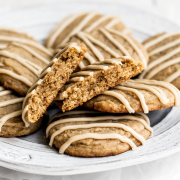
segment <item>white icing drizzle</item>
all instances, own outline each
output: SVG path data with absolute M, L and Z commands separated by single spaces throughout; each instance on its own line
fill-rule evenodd
M 92 111 L 86 110 L 88 111 L 69 111 L 62 113 L 55 114 L 49 121 L 48 124 L 49 124 L 56 118 L 60 118 L 64 116 L 72 115 L 81 114 L 100 114 L 103 112 L 96 111 Z
M 14 99 L 9 100 L 1 102 L 0 103 L 0 107 L 4 107 L 8 105 L 15 104 L 16 103 L 23 102 L 24 98 L 16 98 Z
M 145 69 L 147 68 L 147 62 L 145 57 L 139 48 L 133 41 L 131 38 L 124 34 L 118 31 L 111 29 L 107 29 L 109 28 L 105 29 L 111 33 L 115 34 L 123 38 L 124 39 L 131 45 L 138 55 L 143 64 Z
M 14 42 L 12 44 L 21 48 L 27 51 L 33 55 L 41 61 L 45 63 L 45 64 L 49 64 L 50 61 L 45 58 L 32 49 L 25 45 Z
M 109 32 L 104 29 L 102 28 L 98 30 L 105 35 L 108 40 L 123 52 L 123 55 L 131 57 L 131 56 L 128 51 L 123 47 L 125 46 L 123 46 L 115 39 L 113 37 L 110 33 L 107 33 Z
M 125 86 L 133 88 L 142 89 L 149 91 L 156 95 L 161 102 L 161 103 L 166 104 L 167 104 L 169 100 L 168 99 L 164 93 L 160 88 L 154 86 L 150 86 L 143 84 L 138 84 L 137 86 L 137 83 L 128 82 L 124 82 L 120 84 L 123 86 Z
M 98 113 L 100 112 L 92 111 L 74 111 L 76 112 L 71 111 L 66 113 L 58 114 L 51 118 L 50 123 L 53 119 L 59 119 L 59 120 L 55 121 L 50 124 L 49 125 L 46 130 L 46 138 L 47 136 L 48 138 L 50 129 L 57 125 L 70 122 L 93 122 L 97 121 L 114 120 L 126 120 L 126 119 L 134 121 L 138 121 L 143 124 L 145 128 L 149 130 L 153 134 L 153 130 L 150 126 L 149 120 L 147 116 L 145 114 L 143 115 L 144 119 L 143 119 L 139 117 L 130 115 L 118 116 L 107 116 L 109 115 L 103 116 L 102 115 L 95 117 L 80 117 L 72 118 L 70 117 L 63 118 L 64 116 L 69 115 L 77 114 Z M 144 145 L 145 141 L 144 137 L 139 134 L 130 127 L 127 126 L 121 123 L 106 123 L 102 122 L 104 123 L 92 123 L 88 124 L 70 125 L 64 126 L 58 130 L 54 132 L 51 136 L 49 145 L 52 146 L 54 140 L 56 136 L 62 133 L 67 130 L 75 129 L 85 129 L 97 127 L 110 127 L 121 128 L 130 133 Z M 108 139 L 116 139 L 114 135 L 113 136 L 113 138 L 112 138 L 112 134 L 120 135 L 116 133 L 103 134 L 89 133 L 84 133 L 86 134 L 76 135 L 74 136 L 69 138 L 60 148 L 60 152 L 63 153 L 69 147 L 72 142 L 82 139 L 91 138 L 95 139 L 99 139 L 101 137 L 100 139 Z M 129 138 L 119 135 L 121 136 L 119 137 L 125 137 L 125 141 L 120 139 L 120 141 L 128 143 L 128 144 L 132 147 L 129 143 L 130 142 L 131 142 Z M 93 134 L 93 136 L 89 136 L 89 134 Z M 64 119 L 60 119 L 58 118 L 62 118 Z M 78 138 L 76 137 L 80 137 L 80 139 Z M 138 114 L 141 115 L 141 113 Z
M 84 57 L 88 60 L 90 64 L 92 64 L 96 62 L 94 58 L 87 52 L 86 52 Z
M 2 129 L 2 127 L 9 119 L 22 115 L 20 114 L 22 114 L 22 110 L 14 112 L 13 112 L 4 116 L 0 118 L 0 133 Z
M 111 54 L 113 57 L 118 58 L 119 56 L 119 54 L 114 51 L 106 45 L 104 44 L 100 41 L 96 39 L 92 36 L 84 32 L 80 32 L 82 33 L 92 42 L 97 45 L 103 49 L 107 52 Z
M 174 46 L 178 45 L 179 43 L 180 45 L 180 39 L 178 39 L 172 42 L 170 42 L 160 47 L 155 49 L 150 52 L 149 51 L 149 56 L 152 56 L 158 53 L 166 50 L 173 47 Z
M 180 70 L 178 70 L 172 74 L 163 81 L 169 82 L 172 82 L 174 80 L 178 77 L 180 76 Z
M 42 68 L 37 66 L 37 65 L 32 62 L 31 62 L 28 60 L 21 57 L 17 54 L 12 53 L 5 50 L 1 50 L 0 53 L 1 56 L 5 56 L 6 57 L 11 58 L 17 61 L 32 72 L 33 73 L 36 75 L 39 75 L 42 70 Z M 38 67 L 38 71 L 36 68 L 33 67 Z
M 115 16 L 107 15 L 105 15 L 103 16 L 93 23 L 87 28 L 84 30 L 84 31 L 89 33 L 99 26 L 100 24 L 107 20 L 111 18 L 115 18 Z M 112 22 L 112 21 L 113 20 L 109 21 Z
M 176 33 L 167 33 L 163 34 L 157 38 L 151 41 L 144 44 L 144 47 L 147 49 L 159 43 L 169 37 L 177 35 L 180 35 L 180 33 L 178 32 L 174 32 Z
M 47 42 L 46 46 L 49 48 L 51 48 L 53 45 L 56 39 L 63 30 L 77 18 L 80 16 L 84 15 L 86 13 L 79 13 L 72 15 L 68 17 L 65 19 L 63 20 L 65 21 L 60 22 L 51 34 L 50 37 Z
M 141 84 L 154 85 L 162 87 L 167 89 L 174 95 L 175 99 L 175 106 L 180 106 L 180 91 L 173 85 L 169 83 L 162 81 L 150 80 L 144 79 L 146 80 L 135 79 L 137 80 L 128 80 L 128 82 L 132 82 L 134 83 Z
M 105 116 L 89 117 L 85 117 L 71 118 L 61 119 L 54 122 L 49 125 L 46 130 L 46 137 L 50 136 L 49 135 L 49 132 L 51 128 L 59 124 L 61 124 L 69 122 L 76 122 L 89 121 L 91 122 L 105 120 L 117 120 L 128 119 L 133 121 L 133 120 L 141 122 L 146 128 L 147 129 L 152 133 L 153 131 L 153 129 L 148 125 L 146 121 L 144 121 L 144 119 L 134 116 L 130 115 L 125 115 L 123 116 Z
M 13 72 L 9 70 L 4 69 L 0 69 L 0 74 L 5 74 L 10 76 L 24 83 L 28 86 L 31 86 L 32 84 L 32 82 L 31 82 L 26 78 Z
M 177 48 L 171 51 L 163 56 L 162 56 L 151 63 L 150 63 L 145 71 L 142 72 L 144 73 L 141 73 L 139 77 L 140 79 L 144 78 L 149 71 L 154 67 L 167 60 L 173 56 L 180 52 L 180 47 L 177 47 Z
M 70 38 L 71 37 L 82 30 L 83 28 L 92 18 L 98 14 L 97 12 L 90 12 L 92 13 L 88 13 L 84 19 L 71 31 L 68 35 L 66 35 L 65 39 L 62 40 L 60 44 L 61 45 L 67 42 Z
M 118 93 L 111 90 L 107 91 L 106 91 L 101 94 L 104 95 L 112 96 L 120 100 L 125 106 L 129 113 L 134 113 L 135 112 L 133 108 L 131 107 L 129 103 L 124 97 L 124 96 Z
M 121 23 L 121 19 L 118 17 L 114 19 L 108 23 L 105 27 L 106 28 L 111 28 L 115 25 L 119 23 Z
M 42 45 L 37 42 L 35 42 L 35 41 L 23 38 L 13 37 L 8 36 L 0 35 L 0 39 L 1 41 L 16 42 L 21 43 L 32 46 L 42 51 L 48 55 L 51 56 L 53 55 L 53 53 L 47 49 Z
M 2 86 L 0 86 L 0 91 L 2 91 L 6 89 Z
M 146 77 L 146 79 L 150 79 L 154 76 L 159 72 L 164 69 L 171 66 L 172 65 L 173 65 L 180 62 L 180 57 L 178 58 L 172 59 L 169 61 L 165 62 L 159 66 L 156 67 L 151 70 Z M 166 82 L 170 82 L 172 81 L 168 81 Z
M 0 44 L 0 49 L 5 49 L 7 46 L 7 44 Z
M 147 117 L 144 113 L 140 112 L 136 112 L 136 114 L 140 115 L 145 119 L 146 123 L 150 126 L 150 121 L 148 117 L 148 115 Z
M 93 52 L 95 54 L 99 61 L 103 61 L 104 59 L 103 55 L 102 55 L 98 49 L 87 39 L 88 38 L 84 36 L 86 35 L 82 32 L 80 32 L 76 34 L 79 38 L 83 40 L 86 44 Z M 86 56 L 86 57 L 88 60 L 90 59 Z
M 146 104 L 143 94 L 141 94 L 138 90 L 131 88 L 129 88 L 121 86 L 116 86 L 112 88 L 128 91 L 130 91 L 136 94 L 138 97 L 141 103 L 144 113 L 149 113 L 148 106 Z
M 65 83 L 77 82 L 82 81 L 84 81 L 84 77 L 75 77 L 70 79 Z
M 124 136 L 122 136 L 118 134 L 114 133 L 108 134 L 104 134 L 90 133 L 86 133 L 88 134 L 77 135 L 70 138 L 69 139 L 67 142 L 62 145 L 59 151 L 60 154 L 63 154 L 67 148 L 71 145 L 71 143 L 78 140 L 90 138 L 99 139 L 118 139 L 123 142 L 127 143 L 131 146 L 132 150 L 136 150 L 137 148 L 137 147 L 133 142 L 133 141 Z
M 91 71 L 79 71 L 79 72 L 71 74 L 70 78 L 83 75 L 84 76 L 91 76 L 95 73 Z
M 7 90 L 3 89 L 1 90 L 0 88 L 0 97 L 6 95 L 13 93 L 12 92 L 11 90 Z

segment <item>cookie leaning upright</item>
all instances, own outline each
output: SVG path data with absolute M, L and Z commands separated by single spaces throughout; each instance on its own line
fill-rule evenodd
M 21 115 L 22 115 L 22 106 L 24 98 L 23 97 L 19 97 L 10 90 L 6 90 L 4 87 L 0 86 L 0 136 L 3 137 L 13 137 L 27 135 L 32 133 L 38 130 L 42 123 L 42 119 L 26 128 L 25 124 L 27 122 L 23 122 Z
M 145 41 L 143 43 L 149 54 L 149 61 L 148 68 L 140 75 L 140 79 L 152 79 L 169 82 L 176 86 L 179 90 L 180 88 L 180 38 L 180 32 L 175 32 L 173 33 L 162 33 L 149 38 Z
M 37 121 L 43 115 L 47 108 L 53 100 L 57 95 L 58 92 L 66 82 L 69 78 L 71 74 L 76 68 L 80 62 L 83 58 L 87 50 L 85 45 L 83 44 L 77 45 L 76 43 L 72 43 L 58 53 L 49 65 L 44 69 L 42 73 L 39 77 L 37 81 L 33 84 L 29 90 L 27 95 L 23 103 L 23 112 L 22 116 L 23 120 L 29 123 L 33 123 Z
M 136 61 L 128 57 L 123 56 L 115 59 L 107 59 L 103 61 L 89 65 L 85 67 L 80 71 L 76 72 L 71 75 L 71 77 L 65 86 L 63 86 L 55 100 L 57 100 L 56 103 L 63 111 L 67 111 L 73 109 L 78 106 L 83 104 L 85 102 L 97 95 L 122 82 L 125 81 L 138 74 L 143 70 L 143 66 L 142 62 L 138 61 Z
M 49 63 L 51 58 L 47 54 L 42 52 L 35 48 L 35 49 L 32 48 L 26 45 L 15 42 L 14 42 L 10 44 L 6 47 L 6 48 L 0 51 L 0 82 L 3 86 L 16 92 L 23 96 L 25 96 L 28 90 L 38 77 L 41 72 Z

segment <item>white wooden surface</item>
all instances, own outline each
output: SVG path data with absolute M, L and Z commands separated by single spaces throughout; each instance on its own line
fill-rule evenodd
M 91 174 L 79 175 L 60 177 L 53 177 L 48 176 L 48 177 L 36 175 L 32 175 L 18 172 L 10 170 L 4 168 L 0 168 L 0 180 L 5 180 L 4 178 L 16 180 L 42 180 L 40 179 L 47 180 L 57 180 L 55 179 L 62 180 L 85 180 L 83 179 L 92 180 L 117 180 L 115 179 L 122 180 L 180 180 L 180 174 L 179 170 L 180 164 L 180 152 L 173 155 L 165 158 L 140 165 L 133 166 L 116 170 L 104 172 L 105 173 L 95 173 Z M 119 2 L 130 6 L 134 6 L 138 8 L 158 15 L 168 19 L 180 25 L 180 10 L 179 12 L 180 6 L 180 0 L 99 0 L 97 1 L 104 2 Z M 0 15 L 5 12 L 16 11 L 23 8 L 23 9 L 35 6 L 48 5 L 56 2 L 59 3 L 63 2 L 59 0 L 31 0 L 27 1 L 23 0 L 0 0 Z M 73 0 L 64 0 L 70 2 Z M 98 0 L 90 0 L 94 2 Z M 0 18 L 4 18 L 1 15 Z M 81 0 L 84 2 L 86 0 Z

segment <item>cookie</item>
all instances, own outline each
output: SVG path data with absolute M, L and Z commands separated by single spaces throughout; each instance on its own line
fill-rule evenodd
M 37 131 L 41 125 L 42 123 L 42 119 L 41 119 L 37 122 L 33 124 L 28 127 L 26 127 L 21 117 L 22 113 L 22 104 L 24 99 L 23 97 L 19 97 L 16 95 L 10 90 L 5 90 L 5 88 L 1 86 L 0 87 L 0 136 L 3 137 L 13 137 L 27 135 Z
M 50 61 L 50 57 L 43 57 L 42 53 L 40 53 L 37 51 L 32 49 L 25 45 L 18 43 L 14 42 L 10 44 L 9 44 L 6 48 L 0 51 L 0 83 L 8 89 L 10 89 L 18 93 L 23 96 L 25 96 L 28 90 L 38 77 L 43 69 L 48 65 Z
M 69 78 L 71 74 L 75 69 L 83 58 L 86 51 L 87 50 L 85 45 L 83 44 L 78 45 L 74 43 L 68 46 L 57 54 L 52 62 L 44 69 L 42 73 L 37 80 L 31 87 L 29 90 L 27 95 L 23 103 L 23 112 L 22 116 L 23 120 L 27 122 L 28 123 L 34 123 L 43 115 L 47 108 L 53 100 L 57 95 L 58 92 L 66 82 Z
M 53 121 L 49 125 L 46 130 L 46 136 L 50 138 L 50 142 L 49 145 L 51 146 L 54 144 L 57 149 L 59 149 L 59 153 L 63 154 L 64 153 L 73 156 L 90 157 L 94 157 L 116 155 L 122 153 L 131 149 L 136 150 L 138 146 L 143 145 L 148 137 L 152 134 L 153 130 L 150 126 L 149 118 L 143 113 L 139 113 L 132 115 L 122 115 L 103 113 L 99 113 L 95 111 L 71 111 L 69 112 L 56 114 L 51 120 Z
M 6 48 L 8 44 L 12 42 L 16 42 L 22 44 L 23 44 L 33 49 L 34 50 L 39 51 L 41 54 L 42 55 L 46 57 L 53 56 L 53 52 L 52 52 L 39 43 L 32 37 L 26 33 L 21 32 L 13 29 L 7 28 L 0 28 L 0 49 L 2 49 Z
M 102 60 L 106 59 L 117 58 L 121 56 L 126 56 L 130 57 L 135 60 L 140 61 L 143 63 L 145 70 L 147 66 L 148 57 L 147 53 L 144 47 L 139 43 L 131 37 L 128 36 L 116 30 L 114 30 L 110 28 L 101 28 L 97 30 L 92 32 L 93 33 L 80 32 L 73 36 L 69 41 L 70 42 L 82 43 L 86 44 L 88 50 L 83 61 L 79 64 L 80 69 L 88 65 L 93 64 L 96 62 L 104 61 Z
M 180 33 L 176 32 L 177 33 L 162 33 L 155 36 L 151 37 L 148 39 L 143 43 L 149 54 L 149 61 L 148 68 L 141 74 L 139 78 L 142 79 L 152 79 L 169 82 L 176 86 L 179 90 L 180 88 L 180 38 Z
M 136 79 L 138 80 L 129 80 L 118 85 L 109 90 L 102 93 L 102 94 L 95 97 L 87 102 L 83 104 L 83 106 L 88 108 L 100 111 L 114 113 L 126 113 L 143 112 L 147 113 L 150 111 L 157 110 L 174 106 L 180 106 L 180 93 L 178 89 L 176 87 L 169 83 L 161 81 L 152 80 L 148 80 L 144 79 L 142 80 Z
M 55 100 L 56 105 L 64 111 L 68 111 L 73 109 L 101 93 L 118 84 L 129 79 L 137 74 L 142 71 L 143 67 L 142 63 L 139 61 L 134 61 L 134 60 L 127 57 L 122 57 L 114 59 L 108 59 L 98 63 L 91 65 L 89 65 L 82 69 L 82 70 L 72 74 L 71 77 L 65 86 L 63 86 Z
M 110 15 L 102 15 L 96 12 L 86 12 L 82 13 L 78 13 L 71 15 L 67 17 L 58 24 L 52 31 L 47 39 L 44 45 L 48 48 L 52 48 L 56 49 L 58 46 L 63 45 L 68 42 L 71 37 L 77 33 L 81 31 L 84 31 L 89 33 L 99 28 L 100 27 L 106 27 L 114 29 L 122 32 L 126 34 L 131 34 L 130 30 L 126 28 L 119 17 Z

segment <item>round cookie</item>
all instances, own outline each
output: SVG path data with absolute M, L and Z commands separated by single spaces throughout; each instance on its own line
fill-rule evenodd
M 99 28 L 100 27 L 108 27 L 122 32 L 126 34 L 131 34 L 131 31 L 125 27 L 120 18 L 116 16 L 108 15 L 102 15 L 96 12 L 86 12 L 82 13 L 78 13 L 71 15 L 67 17 L 58 24 L 52 31 L 47 39 L 44 45 L 48 48 L 52 48 L 56 49 L 58 47 L 67 43 L 72 36 L 81 31 L 84 31 L 89 33 Z
M 176 86 L 179 90 L 180 88 L 180 38 L 180 32 L 175 32 L 177 33 L 162 33 L 149 38 L 143 43 L 149 54 L 149 61 L 148 68 L 138 77 L 141 79 L 152 79 L 169 82 Z
M 140 73 L 143 69 L 143 65 L 140 61 L 136 61 L 130 58 L 123 56 L 115 59 L 108 59 L 95 64 L 86 66 L 82 70 L 72 74 L 68 82 L 63 86 L 55 100 L 56 105 L 64 111 L 68 111 L 73 109 L 94 97 L 102 93 L 112 87 L 122 82 L 126 81 L 132 77 L 135 76 Z
M 23 103 L 23 110 L 22 117 L 27 126 L 31 123 L 35 123 L 44 113 L 48 107 L 57 95 L 59 91 L 69 78 L 71 74 L 76 68 L 80 62 L 83 58 L 87 50 L 85 45 L 83 44 L 78 45 L 75 43 L 71 43 L 73 44 L 69 45 L 57 54 L 54 58 L 42 72 L 41 74 L 31 87 L 28 92 Z
M 6 47 L 6 48 L 0 51 L 0 83 L 7 88 L 17 92 L 18 93 L 23 96 L 25 96 L 29 88 L 35 81 L 38 77 L 43 69 L 48 65 L 51 59 L 50 56 L 43 56 L 43 53 L 35 49 L 34 50 L 26 45 L 14 42 L 10 44 Z
M 153 131 L 150 125 L 149 119 L 145 114 L 141 113 L 136 114 L 132 115 L 124 115 L 122 116 L 115 114 L 102 113 L 94 111 L 71 111 L 69 112 L 56 114 L 55 116 L 51 118 L 51 121 L 49 125 L 46 130 L 46 136 L 50 138 L 50 147 L 54 144 L 57 149 L 59 149 L 59 153 L 63 154 L 63 153 L 74 156 L 89 157 L 95 157 L 115 155 L 122 153 L 131 149 L 136 150 L 138 146 L 143 145 Z
M 52 52 L 39 43 L 32 37 L 26 33 L 21 32 L 13 29 L 7 28 L 0 28 L 0 49 L 2 49 L 6 48 L 8 44 L 12 42 L 16 42 L 22 44 L 23 44 L 33 49 L 34 50 L 39 51 L 43 56 L 48 57 L 53 55 L 53 52 Z
M 143 63 L 145 69 L 146 69 L 148 60 L 148 56 L 146 51 L 144 47 L 139 43 L 131 37 L 128 36 L 116 30 L 114 30 L 110 28 L 101 28 L 91 33 L 83 32 L 79 32 L 70 39 L 69 42 L 83 43 L 86 44 L 88 50 L 83 61 L 79 64 L 80 69 L 90 64 L 94 64 L 94 63 L 102 61 L 105 59 L 117 58 L 121 56 L 126 56 L 130 57 L 135 60 L 140 61 Z
M 3 137 L 13 137 L 27 135 L 37 131 L 41 125 L 42 123 L 42 119 L 41 119 L 37 122 L 36 123 L 29 126 L 30 127 L 25 127 L 25 123 L 23 121 L 21 117 L 22 111 L 22 107 L 23 99 L 25 98 L 19 97 L 9 90 L 5 90 L 5 88 L 1 86 L 0 87 L 0 136 Z
M 144 79 L 142 80 L 136 79 L 138 80 L 129 80 L 118 85 L 107 91 L 106 91 L 83 104 L 83 106 L 84 106 L 88 108 L 100 111 L 114 113 L 126 113 L 143 112 L 147 113 L 150 111 L 157 110 L 170 107 L 173 106 L 180 106 L 180 93 L 179 91 L 176 87 L 169 83 L 161 81 L 152 80 L 148 80 Z

